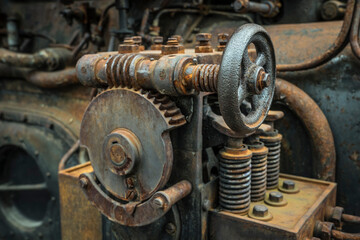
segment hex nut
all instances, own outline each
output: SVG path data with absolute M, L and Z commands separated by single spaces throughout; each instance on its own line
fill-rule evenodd
M 288 190 L 293 189 L 295 189 L 295 183 L 293 181 L 289 180 L 284 180 L 282 186 L 283 188 Z
M 271 192 L 270 191 L 269 196 L 270 201 L 277 202 L 281 202 L 283 199 L 283 195 L 279 192 Z
M 262 205 L 256 205 L 253 207 L 253 211 L 252 211 L 254 215 L 254 216 L 261 217 L 265 217 L 268 212 L 268 208 L 266 206 Z

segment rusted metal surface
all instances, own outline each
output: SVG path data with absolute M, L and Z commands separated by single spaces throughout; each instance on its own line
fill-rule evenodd
M 225 48 L 227 44 L 229 38 L 229 34 L 225 33 L 219 33 L 218 36 L 218 42 L 217 51 L 224 51 Z
M 185 49 L 183 45 L 180 44 L 177 38 L 169 38 L 166 44 L 162 46 L 161 51 L 161 53 L 162 55 L 177 54 L 185 53 Z
M 219 163 L 220 167 L 219 188 L 219 203 L 222 210 L 240 214 L 246 214 L 249 209 L 251 197 L 250 195 L 251 191 L 251 162 L 252 152 L 246 147 L 248 146 L 242 144 L 242 139 L 230 139 L 226 147 L 220 151 Z
M 96 97 L 91 103 L 85 112 L 80 133 L 80 141 L 82 146 L 86 147 L 96 175 L 99 180 L 105 187 L 109 191 L 117 197 L 124 200 L 128 200 L 128 191 L 132 191 L 137 196 L 132 200 L 142 201 L 147 199 L 166 183 L 171 173 L 173 155 L 171 141 L 169 135 L 169 130 L 183 125 L 186 121 L 180 111 L 172 102 L 168 97 L 155 93 L 154 94 L 147 92 L 141 93 L 138 91 L 122 89 L 109 89 Z M 123 165 L 114 164 L 109 153 L 110 147 L 120 143 L 128 157 L 129 161 Z M 134 149 L 130 143 L 130 138 L 116 129 L 125 129 L 135 135 L 138 143 Z M 129 164 L 137 169 L 131 172 L 126 170 L 131 167 L 127 165 Z M 139 117 L 143 115 L 148 116 L 145 122 Z M 103 124 L 96 124 L 100 121 Z
M 59 163 L 59 168 L 58 166 L 59 171 L 64 170 L 65 168 L 66 162 L 70 159 L 71 155 L 72 155 L 78 150 L 80 145 L 80 141 L 78 139 L 69 150 L 61 159 Z
M 273 50 L 271 41 L 263 28 L 251 24 L 242 26 L 231 39 L 225 50 L 220 66 L 213 64 L 206 64 L 197 66 L 197 60 L 186 55 L 166 55 L 156 60 L 148 56 L 140 54 L 136 55 L 112 55 L 107 59 L 101 55 L 84 56 L 77 64 L 77 76 L 84 85 L 97 86 L 105 82 L 110 86 L 142 87 L 146 89 L 155 89 L 163 94 L 174 95 L 192 94 L 194 88 L 203 91 L 218 91 L 220 108 L 225 121 L 233 130 L 243 134 L 251 132 L 262 124 L 270 107 L 274 91 L 275 71 Z M 248 47 L 253 42 L 259 50 L 256 63 L 252 63 L 247 53 Z M 250 101 L 250 112 L 242 111 L 241 105 L 245 99 Z M 240 61 L 244 62 L 243 66 L 236 63 Z M 163 49 L 167 46 L 180 46 L 178 45 L 164 45 Z M 177 44 L 176 38 L 170 40 Z M 241 86 L 241 91 L 236 90 Z
M 41 69 L 52 70 L 61 69 L 70 64 L 72 60 L 72 56 L 70 51 L 66 49 L 62 48 L 49 48 L 41 50 L 33 54 L 29 54 L 13 52 L 5 49 L 0 48 L 0 62 L 4 64 L 19 67 L 25 67 L 37 69 Z
M 65 240 L 68 239 L 78 239 L 95 240 L 102 239 L 103 231 L 102 217 L 99 211 L 94 207 L 91 204 L 82 192 L 82 190 L 78 183 L 79 176 L 83 173 L 92 171 L 91 163 L 86 163 L 59 172 L 59 182 L 61 213 L 61 239 Z
M 353 223 L 360 224 L 360 217 L 358 216 L 351 215 L 347 214 L 342 214 L 341 217 L 342 220 L 347 223 Z
M 353 52 L 355 56 L 359 59 L 360 59 L 360 55 L 359 36 L 360 18 L 360 1 L 357 0 L 355 7 L 355 11 L 351 28 L 350 33 L 350 44 Z
M 143 226 L 151 223 L 158 219 L 171 209 L 172 206 L 177 202 L 188 195 L 191 191 L 192 187 L 190 182 L 184 180 L 164 190 L 156 192 L 150 199 L 144 202 L 130 202 L 125 204 L 112 200 L 98 185 L 95 180 L 93 174 L 87 173 L 83 173 L 80 177 L 80 184 L 88 199 L 101 213 L 111 220 L 126 226 Z
M 248 12 L 254 12 L 259 13 L 264 16 L 267 17 L 274 17 L 279 13 L 281 5 L 281 2 L 276 0 L 270 0 L 259 3 L 257 2 L 246 0 L 236 0 L 233 4 L 234 9 L 235 11 L 243 13 Z
M 331 235 L 332 239 L 337 240 L 345 240 L 343 239 L 350 240 L 360 240 L 360 233 L 357 234 L 353 233 L 347 233 L 339 231 L 334 229 L 334 230 L 331 231 Z
M 159 36 L 156 36 L 152 38 L 152 42 L 153 44 L 151 46 L 151 50 L 161 50 L 163 42 L 163 37 Z
M 350 0 L 348 1 L 344 20 L 341 29 L 334 43 L 322 54 L 312 59 L 304 61 L 303 63 L 289 64 L 281 64 L 276 66 L 277 71 L 281 72 L 282 71 L 296 71 L 305 70 L 309 69 L 314 68 L 327 62 L 336 55 L 343 50 L 346 44 L 346 39 L 349 33 L 352 22 L 353 14 L 354 14 L 355 2 L 357 0 Z
M 213 52 L 213 49 L 210 43 L 212 36 L 211 34 L 207 33 L 200 33 L 196 35 L 196 39 L 199 45 L 195 46 L 195 53 L 208 53 Z
M 63 70 L 54 71 L 50 72 L 37 71 L 27 68 L 22 68 L 18 67 L 8 66 L 4 64 L 0 64 L 0 75 L 4 78 L 23 79 L 39 87 L 44 88 L 55 88 L 62 87 L 79 83 L 79 82 L 76 76 L 76 72 L 74 68 L 67 68 Z
M 266 221 L 260 221 L 249 217 L 217 210 L 211 210 L 209 220 L 210 228 L 209 239 L 263 239 L 265 237 L 271 239 L 304 239 L 312 237 L 315 224 L 317 220 L 322 220 L 324 217 L 326 206 L 335 204 L 336 184 L 322 181 L 282 174 L 281 181 L 288 180 L 294 181 L 299 187 L 301 191 L 296 194 L 287 194 L 283 193 L 283 198 L 287 200 L 288 204 L 284 206 L 272 206 L 262 202 L 251 203 L 250 207 L 251 209 L 256 205 L 262 204 L 267 207 L 268 212 L 272 214 L 273 218 Z M 268 190 L 267 193 L 272 192 Z
M 276 84 L 276 99 L 282 99 L 296 115 L 300 117 L 305 126 L 308 131 L 314 151 L 317 171 L 321 179 L 335 181 L 336 158 L 334 141 L 331 129 L 327 120 L 320 108 L 308 95 L 299 88 L 285 80 L 277 79 Z M 298 99 L 302 99 L 302 101 L 298 101 Z

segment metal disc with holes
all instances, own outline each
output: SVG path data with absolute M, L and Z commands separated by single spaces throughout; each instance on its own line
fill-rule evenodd
M 169 130 L 182 125 L 186 122 L 184 117 L 176 106 L 168 97 L 155 93 L 135 91 L 130 89 L 114 88 L 103 92 L 92 101 L 85 112 L 81 126 L 80 137 L 81 145 L 87 148 L 88 152 L 95 174 L 102 185 L 114 196 L 124 201 L 143 201 L 150 197 L 155 191 L 164 186 L 168 179 L 172 168 L 173 155 Z
M 261 125 L 264 120 L 271 105 L 274 93 L 275 85 L 275 59 L 273 46 L 269 36 L 263 27 L 253 24 L 245 24 L 236 31 L 230 39 L 223 54 L 221 66 L 219 74 L 218 93 L 220 108 L 223 117 L 228 126 L 233 130 L 238 133 L 246 135 L 252 132 Z M 255 45 L 256 53 L 253 61 L 249 56 L 248 49 L 251 44 Z

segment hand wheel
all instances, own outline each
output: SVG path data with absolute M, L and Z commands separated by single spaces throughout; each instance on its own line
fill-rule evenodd
M 258 25 L 252 24 L 245 24 L 238 29 L 232 36 L 227 45 L 224 51 L 222 59 L 218 82 L 218 94 L 220 109 L 222 115 L 226 123 L 231 129 L 239 134 L 244 135 L 250 134 L 258 128 L 264 120 L 270 108 L 274 93 L 276 75 L 275 58 L 273 46 L 269 36 L 264 28 Z M 251 59 L 248 51 L 250 43 L 254 45 L 256 50 L 256 54 L 255 61 Z

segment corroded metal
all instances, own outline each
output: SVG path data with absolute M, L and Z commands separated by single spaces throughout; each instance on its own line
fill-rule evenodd
M 84 115 L 80 133 L 80 139 L 81 145 L 87 148 L 89 157 L 97 177 L 107 190 L 120 199 L 127 201 L 131 200 L 142 201 L 147 199 L 159 189 L 165 185 L 170 176 L 173 158 L 173 154 L 169 131 L 186 123 L 185 119 L 178 108 L 167 96 L 163 96 L 157 93 L 143 92 L 119 88 L 105 91 L 96 97 L 90 104 Z M 114 160 L 113 154 L 125 154 L 123 162 Z M 120 152 L 112 152 L 117 145 Z M 140 116 L 146 116 L 145 122 Z
M 278 98 L 283 95 L 282 99 L 302 121 L 308 131 L 314 151 L 316 154 L 316 168 L 320 178 L 326 180 L 335 181 L 336 158 L 333 135 L 328 122 L 324 114 L 316 103 L 304 91 L 292 84 L 284 80 L 278 79 L 276 83 L 276 94 Z M 302 101 L 298 101 L 298 99 L 302 99 Z
M 175 96 L 193 94 L 198 92 L 194 90 L 217 92 L 219 97 L 220 109 L 226 123 L 235 131 L 245 135 L 253 131 L 261 125 L 270 107 L 275 87 L 275 64 L 272 43 L 266 32 L 263 28 L 253 24 L 248 24 L 239 28 L 237 32 L 232 37 L 223 55 L 221 64 L 206 64 L 197 66 L 197 60 L 188 55 L 181 55 L 182 50 L 172 48 L 179 46 L 176 38 L 169 38 L 171 44 L 164 45 L 162 50 L 170 51 L 163 56 L 149 56 L 142 54 L 113 54 L 109 53 L 107 58 L 105 53 L 85 56 L 77 63 L 77 75 L 81 83 L 87 86 L 97 87 L 106 84 L 111 87 L 122 86 L 155 90 L 163 94 Z M 247 50 L 250 43 L 254 43 L 258 50 L 258 57 L 254 63 L 250 60 Z M 249 112 L 244 112 L 241 107 L 245 100 L 249 100 L 252 105 Z M 171 53 L 176 55 L 167 55 Z
M 248 212 L 250 204 L 251 180 L 251 162 L 252 152 L 247 149 L 246 145 L 238 144 L 233 144 L 231 140 L 227 147 L 226 147 L 220 151 L 220 159 L 219 157 L 220 167 L 219 200 L 221 208 L 227 211 L 236 213 L 241 214 L 245 214 Z
M 87 173 L 83 173 L 80 177 L 81 186 L 89 201 L 99 209 L 101 213 L 111 220 L 126 226 L 142 226 L 153 222 L 158 219 L 171 209 L 171 208 L 175 203 L 188 195 L 191 191 L 192 187 L 190 182 L 184 180 L 164 190 L 156 192 L 150 199 L 142 203 L 140 202 L 130 202 L 125 204 L 112 200 L 98 185 L 94 178 L 93 174 Z
M 62 239 L 85 239 L 94 240 L 101 239 L 103 234 L 103 228 L 102 217 L 99 211 L 93 206 L 91 204 L 83 193 L 81 188 L 78 183 L 80 175 L 85 172 L 91 172 L 92 168 L 90 163 L 85 163 L 59 172 L 59 183 L 60 197 L 61 211 L 61 231 Z
M 72 56 L 70 51 L 66 49 L 62 48 L 48 48 L 39 51 L 33 54 L 29 54 L 13 52 L 5 49 L 0 49 L 0 62 L 8 65 L 20 67 L 26 67 L 36 69 L 44 69 L 52 71 L 58 69 L 62 69 L 67 66 L 72 62 Z
M 313 231 L 317 220 L 324 218 L 326 206 L 335 204 L 336 184 L 328 182 L 283 174 L 279 177 L 281 181 L 288 180 L 294 181 L 302 191 L 296 194 L 284 194 L 288 203 L 284 206 L 273 206 L 265 204 L 262 201 L 249 204 L 252 211 L 255 205 L 265 205 L 272 216 L 272 220 L 264 221 L 259 225 L 259 220 L 253 218 L 246 215 L 235 214 L 225 211 L 219 211 L 218 209 L 210 210 L 209 220 L 210 228 L 210 235 L 212 240 L 223 239 L 292 239 L 297 240 L 310 239 L 314 236 Z
M 248 144 L 249 149 L 252 153 L 251 164 L 251 201 L 254 202 L 263 200 L 265 197 L 267 177 L 267 164 L 268 148 L 264 146 L 264 144 L 260 142 L 254 142 L 256 143 Z

